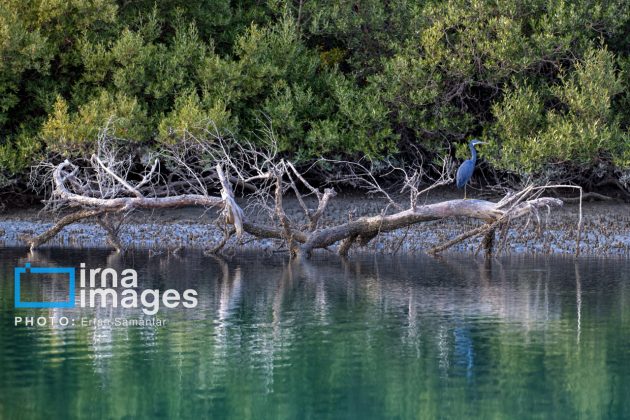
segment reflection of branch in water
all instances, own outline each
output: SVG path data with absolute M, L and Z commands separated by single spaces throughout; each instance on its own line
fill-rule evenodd
M 366 264 L 364 265 L 357 262 L 355 266 L 357 279 L 361 279 L 365 284 L 367 296 L 374 302 L 381 302 L 383 297 L 381 285 L 382 283 L 382 279 L 379 267 L 379 259 L 375 257 L 372 260 L 369 266 Z
M 272 308 L 273 318 L 272 323 L 274 331 L 274 337 L 279 336 L 279 330 L 282 319 L 282 305 L 284 301 L 285 291 L 288 283 L 289 287 L 293 282 L 293 264 L 290 263 L 283 266 L 282 274 L 277 283 L 273 300 Z
M 417 357 L 420 357 L 420 340 L 421 336 L 420 329 L 420 322 L 418 314 L 416 301 L 413 287 L 409 287 L 408 290 L 407 322 L 407 327 L 405 330 L 405 336 L 403 336 L 403 343 L 410 345 L 415 349 Z
M 219 301 L 219 307 L 217 313 L 220 327 L 225 327 L 226 323 L 225 322 L 241 299 L 242 279 L 240 266 L 237 266 L 234 271 L 233 279 L 230 278 L 229 267 L 227 263 L 222 258 L 213 255 L 212 258 L 218 263 L 222 273 Z
M 315 305 L 314 309 L 321 324 L 328 324 L 329 302 L 326 288 L 329 278 L 326 274 L 326 271 L 320 266 L 315 265 L 311 260 L 299 260 L 291 262 L 287 264 L 294 264 L 294 267 L 299 268 L 299 273 L 315 287 Z M 334 266 L 330 266 L 329 269 L 334 269 Z
M 439 354 L 439 366 L 441 371 L 444 376 L 446 376 L 450 366 L 449 359 L 449 346 L 447 328 L 444 324 L 440 324 L 437 336 L 437 343 Z
M 218 292 L 219 296 L 217 312 L 218 321 L 214 331 L 215 345 L 215 358 L 227 364 L 229 359 L 234 356 L 230 350 L 236 341 L 242 346 L 252 346 L 256 351 L 252 353 L 252 363 L 262 370 L 267 392 L 273 392 L 275 362 L 278 353 L 293 342 L 294 335 L 291 329 L 283 327 L 283 305 L 286 293 L 293 285 L 295 266 L 299 262 L 295 260 L 283 265 L 282 275 L 275 278 L 274 287 L 264 287 L 264 294 L 254 303 L 255 309 L 249 322 L 257 327 L 245 334 L 234 322 L 230 322 L 230 318 L 234 315 L 234 311 L 244 300 L 246 287 L 257 284 L 250 276 L 252 283 L 243 281 L 243 273 L 247 267 L 239 265 L 231 266 L 219 256 L 211 255 L 219 264 L 222 274 L 220 281 L 221 285 Z M 272 310 L 270 323 L 267 309 L 270 305 Z M 240 339 L 250 333 L 247 340 Z
M 342 276 L 340 276 L 344 279 L 345 287 L 345 291 L 349 301 L 349 304 L 353 305 L 355 302 L 354 296 L 355 298 L 356 290 L 355 283 L 349 280 L 351 276 L 352 272 L 352 266 L 357 262 L 352 262 L 346 258 L 342 258 L 340 259 L 342 270 Z
M 581 334 L 581 312 L 582 302 L 581 279 L 578 261 L 574 261 L 574 265 L 576 288 L 576 307 L 577 321 L 576 342 L 578 346 L 579 351 L 580 338 Z
M 552 318 L 556 319 L 561 316 L 559 308 L 555 308 L 554 315 L 550 318 L 549 295 L 549 273 L 551 269 L 549 261 L 542 267 L 538 266 L 527 269 L 511 270 L 507 271 L 499 258 L 485 260 L 467 259 L 464 265 L 460 259 L 438 259 L 439 264 L 449 273 L 444 276 L 458 285 L 465 283 L 466 288 L 456 297 L 463 302 L 452 302 L 453 296 L 445 297 L 445 304 L 462 314 L 470 313 L 503 319 L 516 320 L 529 330 L 535 330 L 540 328 Z M 439 296 L 430 304 L 439 310 L 439 304 L 443 299 Z
M 229 266 L 224 259 L 216 255 L 208 255 L 217 262 L 221 271 L 220 285 L 218 290 L 219 298 L 218 307 L 216 311 L 216 319 L 213 336 L 214 340 L 215 358 L 218 360 L 225 360 L 230 357 L 229 350 L 229 342 L 230 324 L 229 319 L 235 307 L 240 303 L 242 296 L 242 282 L 240 265 L 235 268 L 233 278 L 231 278 Z M 238 335 L 241 331 L 236 328 L 233 332 Z M 213 382 L 219 380 L 217 376 L 211 380 Z
M 56 260 L 50 256 L 50 250 L 32 250 L 34 251 L 29 251 L 22 257 L 18 258 L 18 264 L 23 266 L 26 263 L 31 263 L 34 267 L 35 265 L 46 266 L 63 266 L 68 265 Z
M 123 259 L 122 253 L 117 251 L 112 251 L 107 257 L 106 261 L 107 261 L 106 267 L 122 267 Z

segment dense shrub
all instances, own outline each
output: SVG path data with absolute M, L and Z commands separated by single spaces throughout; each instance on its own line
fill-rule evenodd
M 574 165 L 591 166 L 598 164 L 598 160 L 607 159 L 618 167 L 629 167 L 630 136 L 620 127 L 620 115 L 613 110 L 613 100 L 625 90 L 616 70 L 614 57 L 606 49 L 588 50 L 583 60 L 578 62 L 570 74 L 560 74 L 560 83 L 547 89 L 544 96 L 529 86 L 519 87 L 507 93 L 502 100 L 492 107 L 497 122 L 491 128 L 495 149 L 501 153 L 494 153 L 496 164 L 520 172 L 541 171 L 547 164 L 569 162 Z M 545 110 L 544 102 L 555 104 Z
M 617 177 L 630 169 L 630 97 L 628 90 L 630 79 L 630 3 L 621 0 L 598 3 L 586 1 L 538 0 L 359 1 L 351 2 L 274 0 L 231 2 L 216 0 L 117 1 L 113 0 L 5 0 L 0 5 L 0 180 L 25 174 L 29 165 L 49 151 L 69 156 L 86 156 L 94 150 L 98 131 L 106 125 L 115 136 L 127 139 L 131 147 L 141 143 L 151 148 L 183 141 L 184 135 L 203 136 L 208 128 L 255 140 L 262 119 L 272 122 L 282 152 L 299 161 L 322 156 L 368 157 L 376 159 L 412 150 L 430 154 L 456 150 L 461 157 L 467 153 L 465 142 L 473 136 L 484 136 L 490 143 L 482 153 L 493 168 L 529 175 L 548 175 L 563 165 L 588 174 L 595 167 Z

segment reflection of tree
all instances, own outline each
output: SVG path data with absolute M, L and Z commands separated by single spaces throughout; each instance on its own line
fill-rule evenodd
M 18 339 L 0 349 L 0 384 L 10 383 L 7 376 L 26 369 L 33 373 L 23 385 L 0 389 L 7 399 L 25 397 L 27 388 L 34 408 L 73 417 L 71 410 L 94 413 L 93 417 L 234 417 L 238 418 L 367 417 L 411 418 L 418 417 L 485 418 L 539 416 L 544 412 L 557 412 L 571 419 L 581 413 L 592 419 L 604 412 L 624 414 L 629 407 L 624 393 L 630 376 L 623 351 L 630 322 L 624 288 L 629 274 L 610 277 L 609 266 L 602 262 L 513 258 L 493 260 L 411 258 L 368 258 L 298 261 L 242 256 L 227 260 L 193 254 L 178 259 L 165 255 L 151 258 L 139 254 L 107 260 L 107 254 L 94 254 L 85 262 L 93 266 L 134 266 L 140 274 L 140 288 L 196 288 L 200 293 L 197 310 L 178 308 L 159 312 L 170 321 L 165 328 L 115 328 L 108 331 L 80 327 L 55 330 L 56 342 L 42 331 Z M 65 400 L 49 395 L 52 386 L 71 388 Z M 1 325 L 3 338 L 20 331 Z M 107 308 L 98 316 L 116 316 L 118 309 Z M 18 352 L 31 362 L 29 366 L 12 356 Z M 50 255 L 52 264 L 64 260 L 57 255 Z M 48 354 L 54 349 L 57 362 L 51 363 Z M 6 308 L 6 293 L 0 293 L 0 302 Z M 0 408 L 1 418 L 14 418 L 8 413 Z M 0 273 L 10 275 L 10 270 L 3 266 Z

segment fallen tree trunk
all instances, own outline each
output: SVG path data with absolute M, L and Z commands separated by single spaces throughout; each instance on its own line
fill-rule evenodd
M 421 192 L 418 187 L 422 179 L 422 173 L 418 169 L 410 176 L 403 170 L 405 182 L 402 191 L 410 191 L 410 208 L 404 208 L 384 191 L 371 175 L 365 178 L 371 193 L 381 193 L 385 198 L 385 210 L 378 215 L 362 217 L 339 224 L 323 224 L 328 204 L 337 195 L 332 187 L 321 190 L 309 184 L 301 173 L 289 162 L 265 155 L 261 165 L 251 164 L 257 160 L 248 157 L 237 160 L 223 147 L 224 154 L 213 162 L 215 175 L 200 177 L 179 158 L 178 162 L 185 166 L 181 173 L 191 176 L 190 181 L 177 180 L 178 185 L 197 182 L 196 193 L 183 193 L 162 196 L 156 193 L 175 190 L 155 174 L 159 161 L 153 163 L 136 183 L 130 181 L 128 168 L 121 168 L 111 155 L 106 158 L 92 156 L 92 172 L 83 171 L 67 160 L 56 166 L 52 172 L 53 192 L 48 204 L 54 207 L 80 208 L 80 210 L 63 217 L 49 230 L 28 241 L 32 250 L 48 241 L 68 225 L 89 218 L 97 218 L 108 234 L 108 242 L 119 251 L 123 246 L 116 236 L 118 231 L 104 215 L 116 214 L 123 215 L 135 209 L 160 209 L 187 206 L 215 207 L 221 210 L 217 223 L 225 235 L 213 250 L 219 252 L 234 233 L 241 240 L 243 231 L 256 239 L 277 239 L 284 242 L 292 256 L 309 258 L 315 249 L 327 249 L 339 243 L 338 253 L 344 257 L 355 246 L 364 246 L 380 234 L 407 228 L 420 223 L 449 218 L 478 219 L 486 223 L 431 249 L 431 253 L 438 253 L 464 240 L 485 235 L 486 251 L 491 253 L 494 233 L 499 225 L 504 235 L 511 221 L 527 216 L 540 226 L 539 210 L 563 205 L 560 199 L 540 196 L 541 192 L 550 187 L 528 187 L 516 193 L 509 194 L 497 202 L 474 199 L 460 199 L 422 205 L 417 204 L 420 195 L 440 185 L 452 183 L 452 168 L 445 162 L 441 176 Z M 254 199 L 254 211 L 267 211 L 269 223 L 253 222 L 237 203 L 232 184 L 249 185 Z M 302 209 L 307 223 L 300 226 L 290 219 L 284 211 L 283 197 L 288 191 L 293 191 Z M 317 207 L 310 209 L 300 191 L 305 190 L 317 199 Z M 213 188 L 220 189 L 220 197 L 207 194 L 211 187 L 202 182 L 208 179 L 217 180 Z M 253 174 L 246 171 L 238 162 L 246 162 L 254 168 Z
M 419 223 L 454 217 L 463 217 L 482 220 L 492 225 L 484 226 L 478 231 L 456 240 L 442 249 L 433 249 L 434 254 L 468 238 L 485 232 L 504 218 L 509 213 L 513 219 L 526 214 L 521 207 L 506 210 L 502 210 L 503 204 L 480 200 L 452 200 L 444 202 L 421 206 L 385 216 L 376 216 L 361 218 L 355 221 L 319 230 L 308 236 L 298 251 L 308 257 L 315 248 L 326 248 L 340 241 L 354 237 L 373 237 L 379 234 L 405 228 Z M 554 198 L 540 198 L 523 203 L 532 208 L 537 208 L 562 205 L 562 201 Z

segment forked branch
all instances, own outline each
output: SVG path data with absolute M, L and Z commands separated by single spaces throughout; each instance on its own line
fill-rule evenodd
M 502 233 L 513 220 L 528 217 L 540 228 L 540 210 L 563 205 L 560 199 L 541 196 L 542 192 L 555 186 L 527 187 L 496 202 L 475 199 L 465 200 L 460 199 L 420 205 L 419 198 L 436 188 L 453 182 L 453 164 L 448 158 L 435 165 L 387 166 L 380 173 L 400 180 L 396 187 L 399 194 L 409 194 L 406 198 L 396 197 L 381 184 L 373 166 L 362 163 L 325 161 L 339 166 L 344 175 L 337 179 L 365 189 L 369 196 L 382 196 L 383 206 L 380 213 L 339 223 L 326 219 L 329 203 L 337 196 L 334 188 L 316 188 L 307 179 L 307 173 L 301 171 L 292 163 L 277 157 L 274 137 L 271 131 L 270 148 L 262 149 L 225 140 L 217 136 L 205 140 L 187 136 L 192 142 L 181 144 L 162 157 L 167 160 L 170 173 L 162 175 L 160 160 L 156 158 L 139 173 L 133 173 L 130 158 L 117 154 L 105 141 L 90 161 L 90 166 L 83 168 L 67 160 L 55 166 L 51 173 L 53 187 L 51 196 L 47 203 L 50 209 L 80 208 L 61 218 L 54 227 L 28 242 L 32 249 L 42 245 L 67 225 L 85 219 L 96 218 L 108 235 L 109 243 L 118 250 L 124 248 L 118 239 L 118 227 L 112 224 L 110 215 L 125 215 L 136 209 L 152 209 L 191 206 L 213 207 L 221 210 L 217 222 L 223 235 L 214 252 L 222 249 L 235 233 L 240 242 L 246 233 L 254 240 L 272 238 L 283 242 L 293 257 L 309 257 L 315 249 L 327 249 L 338 244 L 337 253 L 346 256 L 354 246 L 364 246 L 380 234 L 408 228 L 419 223 L 455 217 L 482 220 L 484 224 L 433 248 L 430 252 L 437 253 L 470 238 L 486 235 L 486 243 L 493 243 L 488 236 L 499 226 Z M 294 195 L 304 213 L 307 224 L 301 224 L 289 217 L 285 207 L 285 198 L 289 193 Z M 246 205 L 242 208 L 235 195 L 234 186 L 247 186 Z M 308 207 L 309 195 L 318 200 L 315 208 Z M 407 200 L 408 208 L 401 204 Z

